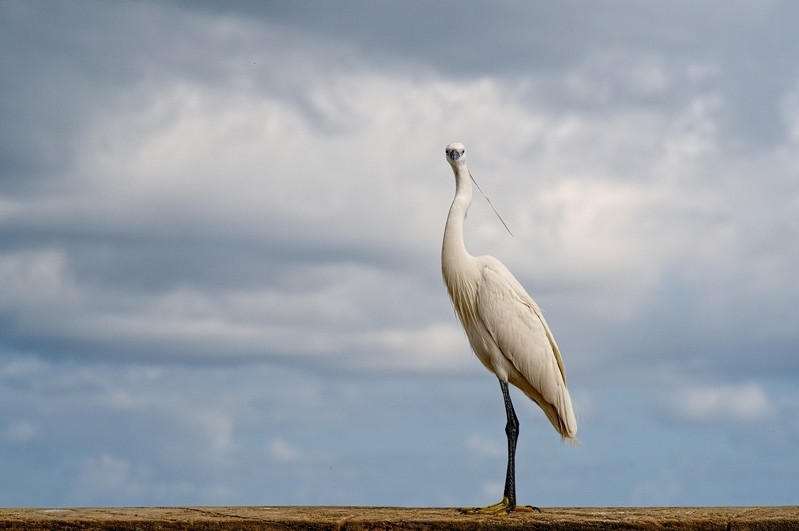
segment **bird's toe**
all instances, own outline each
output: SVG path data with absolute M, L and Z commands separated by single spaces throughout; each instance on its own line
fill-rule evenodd
M 458 510 L 462 514 L 502 515 L 505 515 L 514 512 L 542 512 L 539 508 L 530 505 L 518 506 L 511 503 L 509 499 L 506 496 L 503 500 L 497 503 L 486 507 L 470 508 L 463 508 Z

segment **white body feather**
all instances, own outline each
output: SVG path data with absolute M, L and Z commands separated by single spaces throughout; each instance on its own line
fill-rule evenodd
M 566 378 L 561 355 L 554 338 L 538 306 L 512 274 L 499 260 L 490 256 L 473 257 L 466 251 L 463 236 L 463 225 L 472 197 L 471 178 L 463 156 L 456 160 L 449 160 L 456 176 L 456 194 L 448 215 L 442 247 L 442 271 L 447 290 L 473 350 L 484 366 L 502 380 L 511 383 L 540 406 L 562 438 L 573 442 L 578 428 L 566 382 Z

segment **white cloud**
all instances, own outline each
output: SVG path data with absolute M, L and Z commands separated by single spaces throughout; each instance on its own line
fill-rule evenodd
M 7 425 L 3 432 L 3 438 L 8 441 L 14 443 L 27 443 L 37 438 L 41 431 L 41 427 L 38 422 L 30 420 L 22 420 L 20 421 L 15 421 Z
M 53 326 L 53 320 L 61 311 L 73 308 L 82 302 L 82 291 L 68 278 L 67 267 L 67 259 L 63 251 L 52 249 L 36 250 L 0 253 L 0 306 L 16 313 L 21 326 L 33 329 L 42 324 Z
M 234 425 L 233 420 L 230 415 L 222 411 L 206 409 L 201 409 L 194 412 L 192 420 L 202 431 L 207 441 L 206 445 L 208 449 L 208 461 L 212 462 L 217 465 L 221 463 L 229 462 L 233 458 L 233 454 L 236 450 L 234 435 Z
M 755 383 L 747 383 L 738 385 L 702 386 L 678 388 L 666 400 L 664 404 L 669 415 L 676 420 L 693 423 L 722 423 L 726 422 L 745 423 L 767 419 L 775 414 L 775 405 L 761 386 Z
M 469 435 L 466 441 L 466 447 L 470 454 L 480 459 L 487 458 L 491 459 L 506 456 L 507 449 L 507 445 L 506 441 L 492 438 L 488 438 L 480 434 L 474 433 Z
M 501 498 L 503 494 L 504 485 L 497 481 L 486 481 L 482 483 L 480 490 L 482 496 L 481 500 L 483 499 L 496 500 Z
M 109 453 L 104 454 L 83 459 L 78 466 L 77 474 L 73 481 L 71 497 L 76 500 L 84 500 L 93 499 L 100 493 L 104 496 L 112 499 L 127 500 L 138 495 L 142 486 L 134 475 L 134 466 L 126 460 L 117 457 Z
M 97 129 L 103 132 L 79 170 L 91 178 L 78 181 L 73 193 L 32 203 L 24 215 L 41 223 L 67 224 L 79 232 L 141 233 L 153 238 L 243 239 L 251 245 L 356 246 L 364 251 L 402 256 L 431 278 L 437 278 L 439 239 L 451 189 L 451 177 L 439 149 L 458 133 L 477 129 L 495 132 L 475 148 L 475 166 L 505 169 L 485 185 L 517 216 L 521 240 L 537 236 L 528 227 L 550 234 L 533 264 L 519 253 L 525 246 L 506 244 L 502 253 L 547 274 L 582 283 L 591 298 L 601 286 L 627 286 L 623 292 L 614 290 L 619 311 L 632 311 L 632 304 L 650 290 L 672 253 L 640 229 L 659 230 L 640 221 L 653 206 L 663 206 L 663 192 L 646 184 L 619 183 L 614 172 L 628 169 L 600 165 L 621 146 L 668 133 L 661 118 L 632 115 L 587 121 L 570 117 L 553 117 L 524 105 L 519 88 L 488 80 L 456 84 L 433 78 L 403 79 L 388 73 L 343 73 L 332 79 L 310 79 L 307 90 L 315 108 L 314 122 L 292 103 L 249 91 L 233 97 L 197 86 L 167 86 L 143 109 L 132 109 L 129 116 L 109 115 Z M 399 311 L 410 315 L 415 298 L 396 298 L 391 285 L 398 279 L 404 289 L 416 290 L 420 277 L 397 279 L 393 273 L 352 265 L 313 289 L 215 292 L 213 286 L 189 288 L 183 284 L 145 299 L 137 294 L 125 303 L 126 292 L 111 292 L 116 299 L 109 310 L 105 286 L 77 285 L 63 255 L 50 276 L 71 290 L 63 306 L 78 312 L 89 330 L 71 330 L 76 336 L 98 334 L 119 337 L 134 329 L 137 336 L 188 343 L 195 338 L 205 344 L 232 345 L 234 351 L 251 344 L 282 346 L 286 327 L 269 332 L 274 323 L 297 322 L 297 312 L 340 323 L 364 315 L 374 299 L 405 308 Z M 530 168 L 524 159 L 509 159 L 540 143 L 547 146 L 548 191 L 536 183 L 536 158 Z M 497 246 L 493 219 L 469 226 L 476 239 L 475 252 Z M 440 346 L 451 360 L 453 341 L 437 332 L 427 346 Z M 368 337 L 399 337 L 373 318 Z M 533 197 L 544 217 L 519 220 L 532 207 L 525 197 Z M 575 163 L 570 151 L 587 153 L 587 162 Z M 426 330 L 409 326 L 408 331 L 424 337 Z M 277 268 L 297 266 L 278 261 Z M 301 337 L 290 331 L 287 340 Z
M 301 462 L 306 460 L 307 456 L 301 449 L 282 438 L 276 438 L 271 441 L 268 448 L 268 454 L 270 458 L 276 461 L 286 463 Z

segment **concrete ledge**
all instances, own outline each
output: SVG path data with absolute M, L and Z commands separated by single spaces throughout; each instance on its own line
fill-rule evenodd
M 429 508 L 319 507 L 185 507 L 163 508 L 83 508 L 61 509 L 0 509 L 0 529 L 7 530 L 181 530 L 188 529 L 211 530 L 382 530 L 516 530 L 684 530 L 799 530 L 799 507 L 636 508 L 544 508 L 541 513 L 514 514 L 501 517 L 462 515 L 453 509 Z

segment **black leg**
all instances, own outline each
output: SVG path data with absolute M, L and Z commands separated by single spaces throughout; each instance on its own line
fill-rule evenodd
M 473 513 L 497 515 L 507 514 L 514 511 L 540 511 L 540 509 L 530 506 L 517 506 L 516 500 L 515 477 L 515 455 L 519 429 L 519 423 L 511 401 L 507 382 L 500 380 L 500 385 L 502 390 L 507 417 L 506 432 L 508 443 L 508 458 L 506 476 L 503 498 L 499 503 L 482 508 L 467 508 L 461 509 L 461 513 Z
M 509 394 L 508 383 L 504 381 L 500 380 L 500 385 L 502 390 L 506 412 L 507 422 L 505 429 L 508 443 L 508 456 L 506 476 L 504 491 L 504 497 L 507 501 L 507 511 L 513 511 L 516 506 L 515 471 L 515 455 L 519 429 L 519 423 Z

